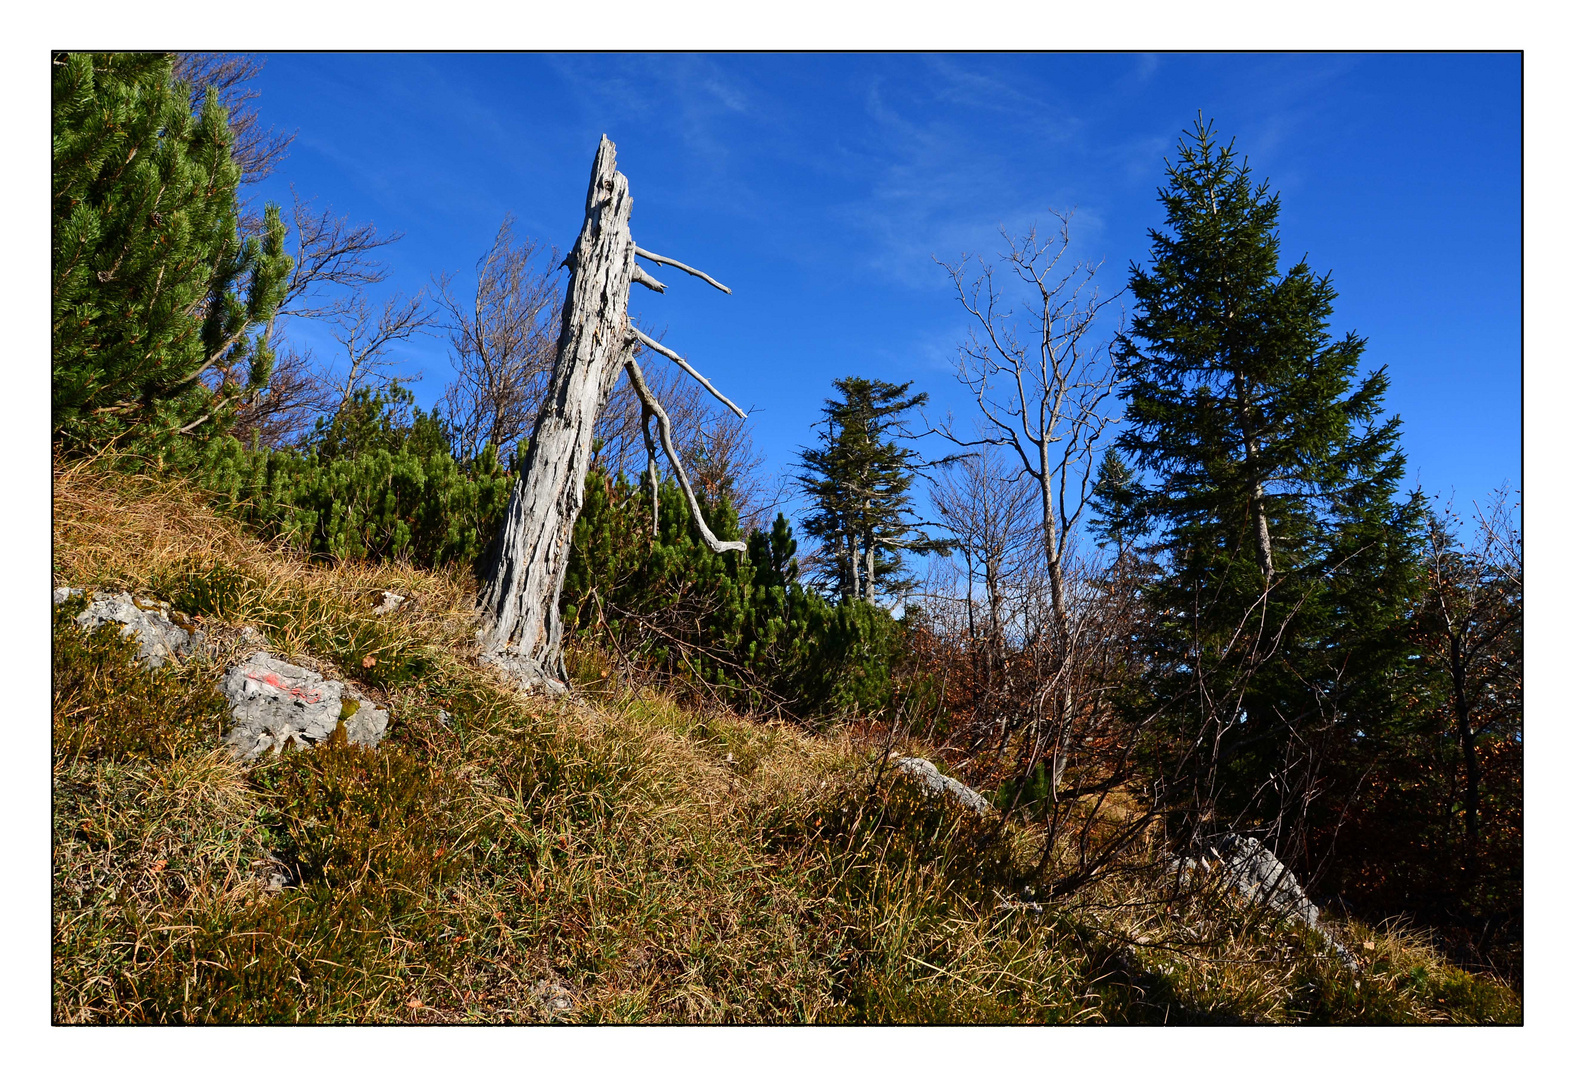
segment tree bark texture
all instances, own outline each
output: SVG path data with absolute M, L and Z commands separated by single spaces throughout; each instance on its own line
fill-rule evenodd
M 668 358 L 743 419 L 748 415 L 725 397 L 681 356 L 637 330 L 628 321 L 628 292 L 633 281 L 661 293 L 666 288 L 635 262 L 637 256 L 680 269 L 726 292 L 731 291 L 710 276 L 673 259 L 640 249 L 634 244 L 629 226 L 632 204 L 626 177 L 616 171 L 615 146 L 604 134 L 594 160 L 583 228 L 566 262 L 571 273 L 551 377 L 529 441 L 520 476 L 511 496 L 479 602 L 484 624 L 478 635 L 481 661 L 503 668 L 526 686 L 561 693 L 568 689 L 562 655 L 561 592 L 592 454 L 594 426 L 623 370 L 640 399 L 656 525 L 657 477 L 649 421 L 657 419 L 662 446 L 704 541 L 713 552 L 746 552 L 745 542 L 718 540 L 707 525 L 676 448 L 668 415 L 643 379 L 632 351 L 640 345 Z
M 1052 764 L 1051 797 L 1053 804 L 1057 799 L 1067 761 L 1075 709 L 1071 656 L 1073 645 L 1072 617 L 1067 604 L 1065 573 L 1065 552 L 1056 522 L 1066 519 L 1058 513 L 1052 486 L 1053 471 L 1049 459 L 1049 440 L 1043 438 L 1039 443 L 1041 469 L 1038 476 L 1042 508 L 1042 534 L 1051 594 L 1055 639 L 1053 652 L 1055 693 L 1050 726 L 1055 733 Z
M 563 311 L 561 335 L 547 395 L 531 435 L 520 478 L 511 494 L 500 538 L 480 601 L 486 625 L 479 635 L 482 657 L 520 677 L 526 683 L 561 692 L 568 684 L 562 661 L 559 599 L 592 452 L 593 426 L 621 371 L 628 344 L 627 296 L 635 271 L 635 247 L 629 228 L 631 205 L 627 178 L 616 170 L 614 145 L 604 134 L 595 157 L 587 197 L 585 222 L 570 256 L 571 278 Z

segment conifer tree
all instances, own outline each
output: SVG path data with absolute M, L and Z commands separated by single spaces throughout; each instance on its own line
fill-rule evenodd
M 837 597 L 875 602 L 878 593 L 900 593 L 909 584 L 902 576 L 902 552 L 942 551 L 947 545 L 916 530 L 909 517 L 911 501 L 908 491 L 915 476 L 917 452 L 889 437 L 905 433 L 904 413 L 929 399 L 924 393 L 906 397 L 911 383 L 897 384 L 855 377 L 833 380 L 841 398 L 826 400 L 819 446 L 802 450 L 799 482 L 816 509 L 802 523 L 807 532 L 821 541 L 832 563 L 832 583 Z
M 1100 547 L 1113 547 L 1118 558 L 1127 551 L 1136 539 L 1148 530 L 1142 505 L 1143 492 L 1133 471 L 1115 447 L 1108 447 L 1101 460 L 1090 501 L 1094 514 L 1089 530 Z
M 1157 641 L 1157 697 L 1169 703 L 1176 748 L 1209 748 L 1190 778 L 1216 811 L 1268 820 L 1305 811 L 1331 758 L 1356 753 L 1388 724 L 1407 601 L 1416 592 L 1421 498 L 1396 499 L 1404 468 L 1397 417 L 1382 418 L 1385 369 L 1359 372 L 1365 342 L 1353 332 L 1334 340 L 1327 331 L 1336 290 L 1304 260 L 1279 271 L 1278 197 L 1251 179 L 1247 164 L 1201 120 L 1183 140 L 1160 193 L 1168 230 L 1152 230 L 1150 266 L 1130 268 L 1135 317 L 1113 349 L 1125 382 L 1129 427 L 1118 444 L 1139 471 L 1132 481 L 1110 465 L 1104 515 L 1112 524 L 1149 520 L 1161 573 L 1151 599 L 1162 623 Z
M 236 193 L 240 170 L 232 155 L 233 136 L 216 90 L 211 89 L 194 115 L 184 86 L 173 79 L 171 55 L 62 53 L 53 56 L 53 270 L 52 274 L 53 428 L 57 437 L 75 445 L 125 436 L 150 447 L 207 424 L 219 429 L 235 404 L 266 386 L 273 364 L 264 329 L 279 305 L 290 263 L 283 250 L 284 229 L 276 206 L 266 208 L 261 235 L 241 236 Z

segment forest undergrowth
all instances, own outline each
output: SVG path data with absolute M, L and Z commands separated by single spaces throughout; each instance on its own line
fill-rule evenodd
M 1521 1001 L 1507 985 L 1451 967 L 1420 933 L 1401 925 L 1333 924 L 1361 967 L 1348 972 L 1317 938 L 1218 895 L 1177 896 L 1142 845 L 1108 875 L 1065 897 L 1045 895 L 1060 865 L 1039 859 L 1043 837 L 1028 821 L 981 821 L 926 799 L 893 775 L 891 754 L 937 754 L 884 725 L 839 724 L 814 732 L 679 698 L 590 650 L 571 654 L 572 699 L 525 698 L 473 663 L 475 582 L 469 571 L 312 559 L 254 538 L 183 483 L 85 462 L 54 467 L 53 585 L 133 590 L 201 620 L 211 648 L 151 673 L 134 664 L 135 647 L 110 629 L 84 635 L 71 620 L 82 600 L 56 606 L 53 618 L 53 1004 L 56 1023 L 643 1023 L 1520 1023 Z M 259 647 L 350 683 L 391 714 L 387 737 L 374 752 L 336 741 L 242 766 L 221 747 L 225 707 L 216 685 L 227 666 Z M 411 598 L 396 614 L 372 613 L 383 589 Z

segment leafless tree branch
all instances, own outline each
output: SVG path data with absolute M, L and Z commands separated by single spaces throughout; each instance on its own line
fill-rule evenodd
M 673 444 L 671 423 L 660 403 L 646 384 L 638 365 L 632 355 L 625 359 L 625 368 L 632 387 L 644 406 L 658 421 L 660 439 L 677 482 L 684 493 L 694 520 L 705 542 L 712 551 L 719 554 L 728 551 L 745 552 L 748 545 L 741 541 L 720 541 L 712 532 L 706 522 L 680 458 Z
M 671 266 L 701 279 L 723 292 L 731 295 L 731 290 L 703 272 L 689 266 L 676 260 L 650 252 L 636 246 L 634 250 L 636 255 L 657 263 Z
M 531 239 L 515 240 L 512 217 L 504 219 L 489 250 L 478 260 L 475 291 L 462 297 L 449 274 L 434 278 L 434 297 L 446 319 L 454 377 L 440 405 L 462 458 L 475 457 L 489 442 L 502 457 L 510 454 L 528 434 L 540 406 L 556 355 L 563 302 L 560 275 L 550 268 L 559 262 L 557 252 Z
M 645 334 L 631 324 L 630 331 L 639 342 L 646 347 L 661 354 L 671 360 L 698 382 L 711 394 L 741 419 L 748 419 L 748 414 L 714 388 L 711 383 L 678 354 Z
M 392 380 L 384 372 L 396 362 L 389 354 L 390 348 L 397 343 L 407 341 L 417 335 L 429 332 L 437 317 L 427 306 L 423 293 L 408 298 L 396 293 L 386 299 L 381 310 L 374 312 L 364 294 L 357 294 L 349 302 L 343 314 L 336 319 L 334 335 L 344 351 L 346 366 L 343 376 L 335 376 L 334 411 L 341 409 L 359 388 L 373 383 L 385 384 Z

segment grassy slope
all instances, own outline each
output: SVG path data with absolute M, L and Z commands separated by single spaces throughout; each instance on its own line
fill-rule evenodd
M 1452 969 L 1406 932 L 1346 928 L 1366 967 L 1354 980 L 1304 935 L 1260 925 L 1219 901 L 1165 905 L 1141 871 L 1116 876 L 1038 914 L 1000 908 L 1036 854 L 1029 829 L 984 834 L 876 772 L 884 747 L 679 706 L 651 688 L 619 686 L 590 655 L 577 656 L 579 697 L 568 704 L 519 697 L 467 661 L 472 583 L 464 573 L 430 573 L 395 566 L 315 565 L 250 538 L 179 485 L 80 466 L 55 470 L 55 584 L 126 587 L 205 611 L 215 653 L 154 674 L 140 671 L 113 632 L 84 636 L 58 610 L 54 629 L 54 1016 L 58 1022 L 543 1021 L 550 985 L 566 989 L 574 1007 L 562 1018 L 590 1022 L 1520 1021 L 1520 1003 L 1508 989 Z M 224 706 L 213 687 L 226 666 L 254 649 L 240 627 L 261 629 L 272 652 L 352 680 L 391 711 L 390 735 L 375 753 L 334 744 L 245 769 L 219 749 Z M 367 596 L 382 587 L 419 599 L 416 610 L 375 618 Z

